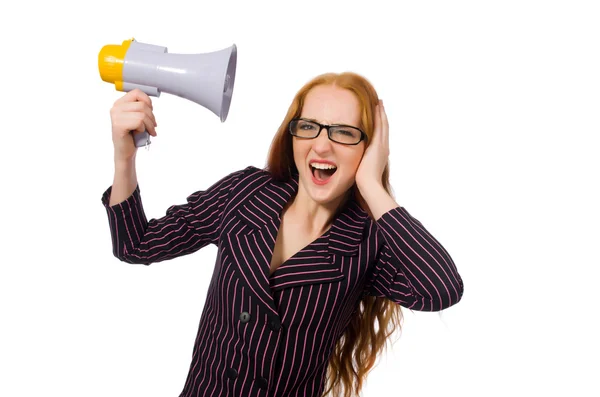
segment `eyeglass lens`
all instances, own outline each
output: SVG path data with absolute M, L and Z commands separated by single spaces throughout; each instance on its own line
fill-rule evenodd
M 348 126 L 335 126 L 330 128 L 331 138 L 337 142 L 347 144 L 355 144 L 361 140 L 361 131 L 355 128 Z M 307 138 L 312 138 L 316 137 L 321 127 L 316 123 L 304 120 L 294 120 L 290 125 L 293 134 L 300 137 Z

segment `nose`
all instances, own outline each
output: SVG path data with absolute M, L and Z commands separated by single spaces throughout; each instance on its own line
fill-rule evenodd
M 331 146 L 332 141 L 329 139 L 327 130 L 324 126 L 320 131 L 319 135 L 315 138 L 312 140 L 314 141 L 313 146 L 318 149 L 319 152 L 329 149 Z

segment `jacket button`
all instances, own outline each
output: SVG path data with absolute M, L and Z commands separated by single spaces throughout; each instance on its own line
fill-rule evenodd
M 277 317 L 272 317 L 269 323 L 270 328 L 275 331 L 279 331 L 280 327 L 281 329 L 281 324 L 279 318 Z
M 266 378 L 262 377 L 258 377 L 260 378 L 256 379 L 257 386 L 262 389 L 267 390 L 268 386 L 268 382 Z
M 251 317 L 249 313 L 247 312 L 242 312 L 240 316 L 240 320 L 242 323 L 246 323 L 249 322 Z
M 233 368 L 229 368 L 226 370 L 226 374 L 228 378 L 234 379 L 238 376 L 238 372 Z

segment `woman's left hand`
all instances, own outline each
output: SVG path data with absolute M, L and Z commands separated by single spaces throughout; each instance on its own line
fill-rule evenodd
M 356 184 L 359 189 L 369 188 L 371 186 L 382 186 L 382 178 L 383 172 L 388 162 L 389 154 L 389 127 L 387 117 L 384 109 L 382 100 L 380 100 L 376 108 L 374 132 L 371 142 L 364 153 L 356 173 L 355 180 Z

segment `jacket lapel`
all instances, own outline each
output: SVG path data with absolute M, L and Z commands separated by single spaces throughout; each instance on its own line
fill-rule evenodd
M 270 276 L 270 263 L 273 253 L 277 235 L 281 222 L 281 213 L 284 207 L 295 195 L 298 189 L 298 173 L 294 173 L 289 181 L 283 182 L 275 180 L 265 171 L 263 175 L 257 176 L 258 180 L 252 184 L 257 186 L 252 194 L 234 210 L 235 217 L 245 226 L 234 238 L 238 249 L 231 250 L 236 257 L 234 261 L 249 287 L 265 304 L 276 312 L 273 296 L 273 291 L 305 285 L 343 281 L 347 269 L 343 269 L 341 256 L 353 256 L 358 254 L 359 245 L 363 238 L 368 215 L 354 200 L 349 200 L 343 210 L 334 221 L 330 229 L 318 239 L 315 252 L 298 253 Z

